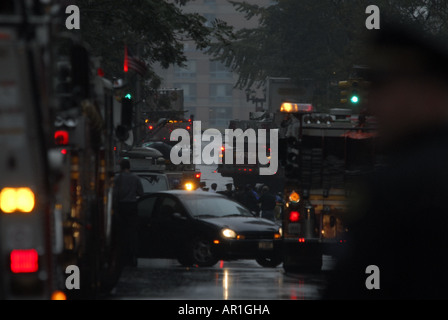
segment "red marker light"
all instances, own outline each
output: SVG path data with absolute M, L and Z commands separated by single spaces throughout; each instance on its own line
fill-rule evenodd
M 66 155 L 67 153 L 67 149 L 62 149 L 61 152 L 61 154 Z
M 187 126 L 186 129 L 189 130 L 192 128 L 189 126 Z
M 26 249 L 24 250 L 12 250 L 10 254 L 10 268 L 13 273 L 30 273 L 38 271 L 38 252 L 34 249 Z
M 289 218 L 290 222 L 295 222 L 299 221 L 300 217 L 300 213 L 297 211 L 291 211 L 289 214 Z
M 69 141 L 69 134 L 67 131 L 63 130 L 59 130 L 54 132 L 54 140 L 56 145 L 67 145 Z
M 147 129 L 152 130 L 153 128 L 153 126 L 151 125 L 147 127 L 149 128 Z
M 195 176 L 195 178 L 200 179 L 201 175 L 201 173 L 196 173 Z

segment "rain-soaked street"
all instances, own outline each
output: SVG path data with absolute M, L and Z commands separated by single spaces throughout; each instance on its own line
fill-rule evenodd
M 166 259 L 138 259 L 138 267 L 125 267 L 119 282 L 107 299 L 121 299 L 206 300 L 210 299 L 217 300 L 315 300 L 320 298 L 326 284 L 326 271 L 330 270 L 334 264 L 334 260 L 328 256 L 324 256 L 322 272 L 311 274 L 286 274 L 281 266 L 274 268 L 262 268 L 254 260 L 220 261 L 215 266 L 208 268 L 188 268 L 180 266 L 177 261 Z

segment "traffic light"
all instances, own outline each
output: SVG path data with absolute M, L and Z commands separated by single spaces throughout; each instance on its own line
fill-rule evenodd
M 369 83 L 362 79 L 350 79 L 352 80 L 339 81 L 338 86 L 342 89 L 340 93 L 341 94 L 340 103 L 344 105 L 348 104 L 348 106 L 354 107 L 360 105 L 365 104 L 367 100 L 367 88 Z
M 133 107 L 134 102 L 133 101 L 132 96 L 130 93 L 126 93 L 128 94 L 125 94 L 121 101 L 122 106 L 121 111 L 121 124 L 128 129 L 131 129 L 132 125 Z

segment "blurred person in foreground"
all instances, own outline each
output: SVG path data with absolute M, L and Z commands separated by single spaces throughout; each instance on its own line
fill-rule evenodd
M 377 117 L 379 138 L 387 156 L 387 165 L 363 182 L 361 196 L 353 206 L 351 213 L 350 235 L 347 248 L 330 277 L 324 299 L 448 299 L 448 53 L 441 43 L 433 40 L 429 36 L 401 25 L 387 25 L 383 23 L 372 39 L 371 59 L 372 85 L 369 91 L 369 109 Z M 368 290 L 365 283 L 371 280 L 365 270 L 370 264 L 379 267 L 379 289 Z

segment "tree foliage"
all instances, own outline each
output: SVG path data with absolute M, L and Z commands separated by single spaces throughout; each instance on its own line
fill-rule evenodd
M 89 44 L 95 55 L 102 57 L 106 76 L 118 76 L 122 74 L 124 51 L 125 44 L 137 54 L 148 62 L 149 72 L 148 77 L 156 77 L 151 67 L 153 63 L 158 62 L 165 68 L 173 64 L 182 65 L 186 60 L 183 50 L 183 40 L 193 40 L 198 48 L 202 49 L 208 46 L 212 37 L 218 39 L 223 38 L 228 30 L 224 23 L 218 23 L 211 27 L 204 26 L 206 19 L 201 15 L 194 13 L 183 13 L 182 8 L 190 0 L 177 0 L 171 1 L 155 0 L 77 0 L 81 15 L 81 31 L 83 40 Z
M 289 77 L 299 82 L 303 79 L 313 79 L 318 87 L 325 88 L 330 81 L 347 77 L 353 64 L 364 64 L 363 58 L 366 48 L 366 41 L 369 31 L 365 26 L 365 21 L 368 16 L 365 12 L 367 6 L 373 3 L 365 0 L 278 0 L 275 4 L 265 7 L 245 2 L 231 1 L 236 10 L 245 14 L 246 19 L 259 19 L 259 27 L 234 31 L 232 39 L 216 42 L 209 48 L 209 53 L 240 75 L 236 87 L 245 88 L 263 84 L 267 76 L 276 77 Z M 401 22 L 409 22 L 444 39 L 448 29 L 448 2 L 444 0 L 379 0 L 374 3 L 380 8 L 381 18 L 388 16 Z

